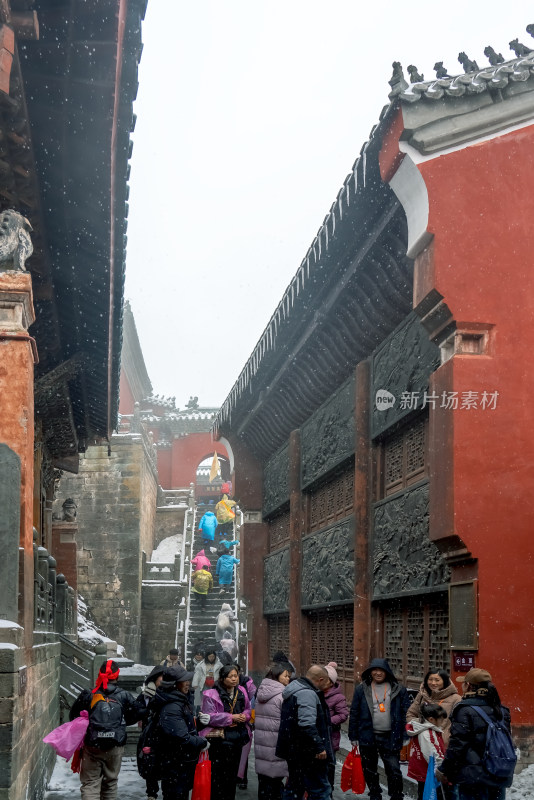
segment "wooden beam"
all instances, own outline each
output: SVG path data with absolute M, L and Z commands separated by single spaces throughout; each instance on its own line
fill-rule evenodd
M 21 40 L 39 40 L 39 23 L 36 11 L 28 11 L 26 12 L 11 12 L 11 20 L 10 24 L 14 31 L 17 38 Z M 0 2 L 7 2 L 7 0 L 0 0 Z

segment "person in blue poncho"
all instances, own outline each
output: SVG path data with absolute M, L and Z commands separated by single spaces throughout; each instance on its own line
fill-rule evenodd
M 215 531 L 217 527 L 217 519 L 215 515 L 212 511 L 207 511 L 200 520 L 199 529 L 202 534 L 202 538 L 204 546 L 207 547 L 209 543 L 214 541 Z
M 227 553 L 220 556 L 217 562 L 216 569 L 216 574 L 219 579 L 219 584 L 221 587 L 220 594 L 225 594 L 226 588 L 230 586 L 233 580 L 234 568 L 234 564 L 239 564 L 240 560 Z

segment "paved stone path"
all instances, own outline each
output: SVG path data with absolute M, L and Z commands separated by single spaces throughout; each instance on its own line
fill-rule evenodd
M 80 787 L 79 776 L 72 773 L 69 765 L 62 758 L 58 759 L 44 800 L 77 800 L 80 796 Z M 135 758 L 127 757 L 124 758 L 119 780 L 118 800 L 146 800 L 145 783 L 138 775 Z M 257 800 L 257 780 L 252 757 L 249 759 L 248 790 L 236 789 L 236 800 Z M 339 788 L 341 765 L 339 762 L 336 772 L 336 786 L 333 796 L 334 800 L 364 800 L 368 797 L 367 792 L 362 796 L 349 793 L 343 793 Z

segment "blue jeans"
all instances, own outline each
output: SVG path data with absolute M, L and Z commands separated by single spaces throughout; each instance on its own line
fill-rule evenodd
M 506 790 L 504 786 L 496 787 L 485 786 L 478 784 L 475 785 L 463 784 L 458 785 L 459 793 L 459 800 L 505 800 Z
M 330 800 L 332 789 L 328 776 L 327 761 L 316 759 L 310 762 L 304 763 L 288 761 L 289 776 L 282 795 L 282 800 L 300 800 L 306 791 L 308 795 L 308 800 Z

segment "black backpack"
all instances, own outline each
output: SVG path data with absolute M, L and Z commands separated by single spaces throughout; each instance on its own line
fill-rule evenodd
M 159 744 L 160 744 L 159 712 L 151 712 L 146 723 L 139 736 L 137 747 L 137 764 L 139 775 L 144 779 L 161 780 Z M 149 749 L 149 752 L 143 752 L 143 749 Z
M 99 693 L 93 696 L 89 713 L 89 723 L 85 743 L 103 750 L 108 750 L 116 746 L 123 746 L 126 741 L 126 726 L 122 704 L 111 695 L 106 695 Z
M 480 708 L 476 706 L 472 706 L 473 710 L 486 722 L 488 726 L 486 736 L 485 749 L 483 759 L 483 765 L 486 770 L 492 777 L 501 779 L 509 778 L 513 775 L 515 766 L 517 761 L 517 757 L 510 733 L 502 721 L 494 721 Z

